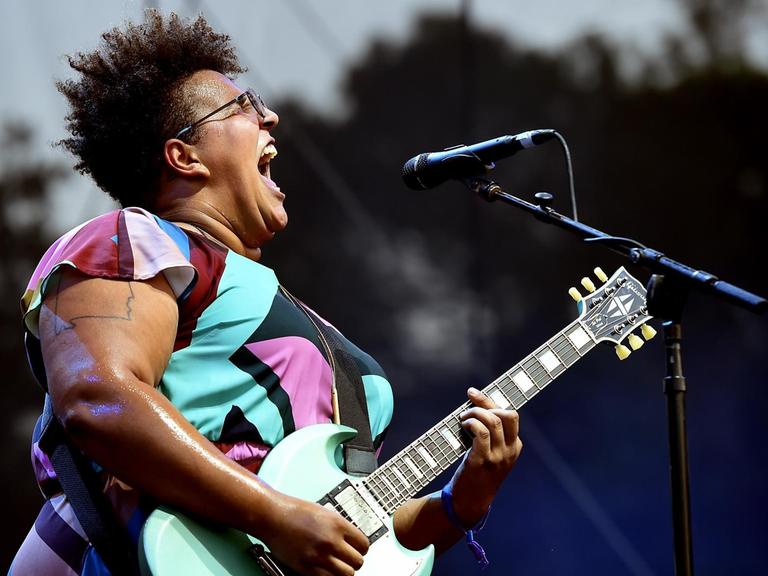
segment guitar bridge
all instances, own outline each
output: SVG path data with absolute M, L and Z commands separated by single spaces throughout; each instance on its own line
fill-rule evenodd
M 249 555 L 255 559 L 260 568 L 264 571 L 267 576 L 287 576 L 274 561 L 263 545 L 257 543 L 250 547 L 248 550 Z

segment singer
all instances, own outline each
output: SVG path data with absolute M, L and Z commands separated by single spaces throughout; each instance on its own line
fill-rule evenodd
M 310 425 L 340 420 L 336 384 L 347 369 L 335 361 L 326 332 L 352 360 L 363 386 L 373 448 L 377 449 L 392 416 L 392 394 L 382 368 L 281 287 L 274 271 L 258 263 L 264 247 L 287 226 L 285 195 L 272 171 L 279 117 L 255 91 L 234 80 L 243 70 L 228 37 L 213 31 L 203 17 L 190 21 L 149 10 L 143 21 L 106 32 L 98 49 L 69 58 L 76 77 L 56 84 L 71 106 L 66 122 L 71 135 L 60 144 L 76 158 L 76 168 L 124 207 L 84 223 L 60 237 L 42 257 L 21 300 L 31 369 L 48 393 L 53 416 L 76 453 L 83 453 L 118 529 L 109 538 L 124 538 L 135 553 L 138 534 L 149 513 L 161 503 L 205 521 L 231 526 L 259 537 L 283 565 L 305 576 L 352 575 L 365 561 L 370 541 L 361 530 L 332 509 L 285 494 L 259 479 L 260 463 L 286 435 Z M 474 407 L 461 415 L 462 427 L 472 435 L 471 447 L 444 491 L 409 500 L 393 513 L 396 538 L 411 550 L 434 544 L 438 552 L 447 549 L 486 516 L 494 496 L 521 452 L 517 413 L 499 409 L 489 398 L 471 388 L 467 394 Z M 92 540 L 64 479 L 46 429 L 37 426 L 33 440 L 33 465 L 45 503 L 14 561 L 9 574 L 98 575 L 134 572 L 136 567 Z

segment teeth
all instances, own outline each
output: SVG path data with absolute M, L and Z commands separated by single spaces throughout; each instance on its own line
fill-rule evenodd
M 260 162 L 268 162 L 275 158 L 278 154 L 277 150 L 273 144 L 268 144 L 264 149 L 260 158 Z

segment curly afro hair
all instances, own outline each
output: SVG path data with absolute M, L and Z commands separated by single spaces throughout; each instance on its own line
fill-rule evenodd
M 153 193 L 162 169 L 162 145 L 171 135 L 190 122 L 196 112 L 192 98 L 182 89 L 184 81 L 199 70 L 213 70 L 230 77 L 244 72 L 227 35 L 215 33 L 202 16 L 193 21 L 184 20 L 172 13 L 166 20 L 157 10 L 147 10 L 143 24 L 127 23 L 124 30 L 116 28 L 102 35 L 102 43 L 95 51 L 69 56 L 69 65 L 80 74 L 77 79 L 56 82 L 57 89 L 67 98 L 71 108 L 65 120 L 71 136 L 58 142 L 77 158 L 76 170 L 91 176 L 98 186 L 123 206 L 135 205 L 151 208 Z

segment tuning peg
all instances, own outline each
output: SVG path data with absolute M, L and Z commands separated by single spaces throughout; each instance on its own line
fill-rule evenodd
M 581 281 L 581 285 L 589 292 L 594 292 L 595 290 L 595 286 L 591 279 L 588 277 L 584 277 Z
M 628 338 L 628 342 L 631 348 L 636 351 L 643 346 L 644 342 L 642 339 L 635 334 L 630 334 Z
M 605 273 L 600 267 L 596 267 L 593 271 L 596 277 L 603 283 L 604 283 L 608 280 L 608 276 Z
M 581 294 L 576 287 L 571 287 L 568 292 L 568 294 L 572 297 L 575 302 L 580 302 L 583 298 Z
M 648 324 L 643 324 L 641 327 L 641 332 L 643 337 L 646 341 L 651 339 L 658 333 L 653 327 Z
M 621 344 L 616 344 L 615 350 L 617 355 L 620 360 L 625 360 L 631 353 L 630 349 L 625 346 Z

